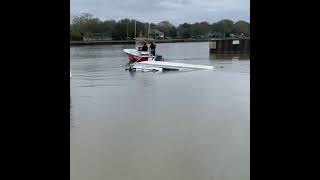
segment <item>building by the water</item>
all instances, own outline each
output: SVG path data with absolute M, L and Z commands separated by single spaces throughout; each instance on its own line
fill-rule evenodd
M 150 34 L 155 36 L 155 38 L 164 39 L 164 33 L 160 31 L 157 29 L 151 29 L 150 32 Z

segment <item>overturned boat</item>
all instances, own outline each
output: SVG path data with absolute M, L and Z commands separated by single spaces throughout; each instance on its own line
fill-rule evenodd
M 146 38 L 136 38 L 135 49 L 124 49 L 123 51 L 128 55 L 130 64 L 127 70 L 136 71 L 140 71 L 144 72 L 155 71 L 177 70 L 199 70 L 201 69 L 212 70 L 214 66 L 197 65 L 193 64 L 189 64 L 172 62 L 168 62 L 164 61 L 164 58 L 160 55 L 153 55 L 148 51 L 143 51 L 142 48 L 142 44 L 145 43 L 149 43 L 154 42 L 154 39 Z

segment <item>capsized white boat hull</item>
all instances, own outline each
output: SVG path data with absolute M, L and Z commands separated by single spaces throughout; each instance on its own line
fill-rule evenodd
M 151 67 L 139 65 L 132 65 L 129 70 L 135 71 L 148 72 L 160 72 L 164 69 L 163 68 L 155 67 Z
M 215 68 L 213 66 L 199 65 L 192 64 L 178 63 L 174 62 L 156 61 L 142 61 L 144 62 L 139 62 L 135 63 L 135 66 L 139 66 L 147 68 L 147 67 L 158 68 L 162 68 L 164 71 L 165 69 L 172 70 L 184 70 L 188 69 L 193 70 L 198 70 L 202 69 L 203 71 L 204 69 L 211 70 Z

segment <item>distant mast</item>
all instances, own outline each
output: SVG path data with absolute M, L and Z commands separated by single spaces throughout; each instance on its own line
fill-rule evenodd
M 135 39 L 136 37 L 136 19 L 135 21 Z
M 128 21 L 127 23 L 127 41 L 128 39 Z
M 149 22 L 148 33 L 148 39 L 150 36 L 150 24 Z

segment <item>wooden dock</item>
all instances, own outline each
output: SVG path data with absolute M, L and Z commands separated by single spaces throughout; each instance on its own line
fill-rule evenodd
M 209 41 L 209 45 L 210 53 L 223 54 L 249 54 L 250 52 L 250 38 L 225 38 L 223 39 L 213 39 Z

